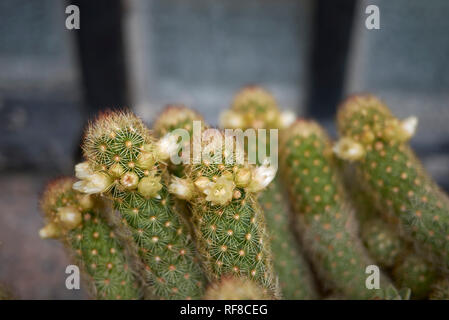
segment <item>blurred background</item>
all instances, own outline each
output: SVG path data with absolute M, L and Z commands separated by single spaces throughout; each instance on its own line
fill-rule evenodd
M 43 222 L 38 210 L 38 197 L 47 180 L 62 175 L 73 175 L 73 164 L 80 160 L 80 143 L 82 131 L 89 117 L 103 109 L 130 107 L 150 124 L 165 104 L 180 102 L 201 112 L 209 123 L 217 124 L 219 113 L 228 107 L 236 90 L 247 84 L 261 84 L 274 94 L 282 108 L 293 110 L 300 116 L 315 117 L 335 135 L 334 119 L 337 103 L 349 93 L 371 92 L 384 99 L 398 117 L 419 116 L 418 134 L 411 142 L 425 166 L 444 189 L 449 190 L 449 4 L 447 0 L 338 0 L 146 0 L 83 0 L 75 1 L 53 0 L 0 0 L 0 282 L 8 283 L 21 299 L 75 299 L 88 297 L 83 290 L 68 291 L 65 287 L 65 267 L 70 263 L 58 241 L 41 241 L 37 233 Z M 367 30 L 365 8 L 372 3 L 380 8 L 380 30 Z M 65 25 L 67 5 L 76 4 L 80 10 L 80 30 L 68 30 Z

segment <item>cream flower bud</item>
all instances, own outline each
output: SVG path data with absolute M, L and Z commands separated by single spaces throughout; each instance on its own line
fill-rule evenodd
M 276 174 L 277 170 L 275 167 L 270 165 L 268 159 L 265 159 L 262 165 L 257 167 L 253 172 L 251 181 L 248 187 L 248 191 L 252 192 L 256 192 L 260 191 L 266 187 L 274 178 Z
M 245 120 L 242 115 L 238 113 L 231 110 L 227 110 L 220 114 L 219 123 L 220 127 L 223 128 L 233 129 L 244 128 L 245 126 Z
M 227 177 L 223 177 L 218 178 L 216 182 L 210 184 L 203 192 L 207 195 L 206 200 L 210 202 L 215 205 L 224 205 L 231 201 L 233 196 L 234 187 L 234 183 Z
M 84 193 L 90 194 L 101 193 L 107 190 L 112 183 L 111 178 L 106 173 L 98 172 L 88 176 L 82 180 L 74 183 L 73 189 L 78 191 Z
M 334 146 L 333 151 L 338 157 L 344 160 L 352 161 L 359 160 L 364 157 L 365 153 L 363 146 L 359 143 L 348 137 L 344 137 L 339 140 Z
M 121 177 L 125 171 L 122 165 L 118 163 L 114 163 L 109 169 L 108 172 L 114 177 Z
M 236 175 L 235 173 L 235 182 L 238 187 L 247 187 L 251 180 L 251 170 L 247 168 L 240 168 L 237 171 Z
M 171 182 L 169 186 L 169 192 L 175 195 L 179 198 L 185 200 L 189 200 L 192 198 L 194 191 L 194 186 L 190 180 L 178 178 L 178 177 L 173 176 Z
M 80 206 L 83 210 L 88 210 L 93 208 L 95 203 L 95 202 L 92 196 L 87 194 L 85 195 L 81 195 L 78 200 L 78 202 Z
M 142 149 L 141 153 L 139 155 L 137 160 L 137 164 L 140 168 L 145 169 L 150 169 L 155 165 L 156 161 L 154 146 L 150 144 L 145 144 Z
M 57 225 L 53 223 L 49 223 L 44 227 L 39 230 L 39 235 L 41 239 L 58 238 L 61 234 L 61 232 Z
M 282 112 L 280 116 L 280 124 L 282 128 L 286 128 L 288 127 L 295 122 L 296 118 L 296 114 L 292 111 L 291 110 L 287 110 L 287 111 Z
M 196 187 L 202 192 L 203 192 L 210 186 L 212 182 L 206 177 L 202 176 L 203 177 L 199 177 L 194 183 L 195 187 Z
M 121 185 L 123 185 L 126 189 L 131 190 L 136 188 L 139 182 L 139 178 L 137 174 L 133 172 L 128 172 L 124 174 L 123 175 L 120 180 Z
M 160 159 L 164 161 L 168 159 L 174 154 L 178 151 L 179 144 L 178 143 L 178 137 L 175 135 L 168 133 L 158 141 L 156 145 L 157 151 L 157 153 Z
M 87 162 L 82 162 L 75 165 L 75 174 L 78 179 L 86 179 L 86 178 L 94 173 L 90 168 L 88 162 L 86 161 Z
M 403 137 L 402 141 L 406 141 L 413 137 L 416 131 L 416 130 L 418 123 L 418 118 L 414 116 L 411 116 L 401 121 L 400 125 L 402 133 L 403 133 Z
M 160 176 L 148 176 L 150 177 L 146 177 L 142 178 L 138 184 L 138 192 L 144 196 L 145 198 L 158 197 L 158 192 L 162 189 L 162 185 L 160 182 Z
M 57 217 L 59 218 L 60 224 L 64 229 L 72 230 L 73 229 L 77 227 L 82 221 L 82 216 L 80 211 L 75 207 L 71 206 L 67 206 L 67 207 L 58 208 L 57 213 Z

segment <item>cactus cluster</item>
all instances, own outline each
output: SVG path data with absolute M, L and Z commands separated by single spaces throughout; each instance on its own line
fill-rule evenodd
M 357 235 L 357 222 L 354 216 L 354 211 L 350 204 L 332 152 L 332 145 L 330 139 L 324 131 L 317 123 L 312 121 L 301 120 L 296 122 L 282 138 L 281 147 L 282 158 L 281 163 L 283 173 L 288 185 L 297 224 L 304 246 L 309 253 L 316 269 L 323 281 L 329 288 L 341 293 L 348 298 L 355 299 L 362 299 L 383 297 L 383 291 L 375 289 L 368 289 L 365 282 L 366 278 L 366 268 L 373 264 Z M 382 274 L 381 279 L 383 289 L 391 284 L 387 277 Z
M 337 118 L 340 138 L 335 144 L 317 122 L 297 119 L 292 112 L 281 112 L 273 95 L 260 87 L 252 86 L 240 90 L 220 119 L 221 129 L 267 129 L 276 131 L 280 138 L 279 170 L 272 160 L 277 157 L 277 146 L 265 135 L 257 135 L 255 145 L 240 139 L 232 132 L 211 128 L 198 113 L 182 105 L 169 105 L 154 122 L 152 133 L 137 116 L 127 111 L 102 113 L 87 127 L 82 147 L 85 161 L 74 166 L 76 178 L 62 178 L 50 183 L 42 197 L 41 206 L 47 224 L 38 232 L 42 238 L 57 238 L 63 242 L 76 263 L 82 268 L 93 299 L 257 299 L 315 299 L 321 296 L 342 299 L 409 299 L 421 299 L 448 299 L 449 237 L 449 200 L 425 171 L 407 143 L 415 131 L 417 119 L 413 117 L 400 121 L 376 97 L 365 95 L 352 97 L 342 103 Z M 378 268 L 379 278 L 368 276 Z
M 135 272 L 131 269 L 122 246 L 115 235 L 114 231 L 101 214 L 102 208 L 101 201 L 90 195 L 82 194 L 72 189 L 72 185 L 76 181 L 72 178 L 60 178 L 48 184 L 42 197 L 41 207 L 48 224 L 39 231 L 39 235 L 43 238 L 55 238 L 62 241 L 77 265 L 81 266 L 92 285 L 91 289 L 92 295 L 99 299 L 140 299 L 143 293 L 141 289 Z
M 100 193 L 112 200 L 115 207 L 120 213 L 126 226 L 132 230 L 134 239 L 140 249 L 140 254 L 146 266 L 147 279 L 156 296 L 166 299 L 196 299 L 202 296 L 205 284 L 192 239 L 188 231 L 188 225 L 175 210 L 173 198 L 168 192 L 166 178 L 166 165 L 162 162 L 168 159 L 173 142 L 171 137 L 165 137 L 156 142 L 140 119 L 129 113 L 113 113 L 100 116 L 88 129 L 83 147 L 86 162 L 77 165 L 77 177 L 81 179 L 72 186 L 84 193 Z

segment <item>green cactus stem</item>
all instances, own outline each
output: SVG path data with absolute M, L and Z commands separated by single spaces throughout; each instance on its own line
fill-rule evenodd
M 101 207 L 93 196 L 81 194 L 71 188 L 75 180 L 71 178 L 61 178 L 50 183 L 47 187 L 41 201 L 41 207 L 48 224 L 40 230 L 39 235 L 43 238 L 56 238 L 62 241 L 76 262 L 87 275 L 86 279 L 89 283 L 92 295 L 98 299 L 142 299 L 142 293 L 136 275 L 131 269 L 124 251 L 113 230 L 108 224 L 100 213 Z
M 423 299 L 427 298 L 432 290 L 433 285 L 437 279 L 438 275 L 435 269 L 427 262 L 417 255 L 412 253 L 408 253 L 393 270 L 393 278 L 398 287 L 407 287 L 411 289 L 411 298 L 416 299 Z
M 273 270 L 271 253 L 263 214 L 256 200 L 256 193 L 265 188 L 273 178 L 275 173 L 271 167 L 265 166 L 256 168 L 246 163 L 238 164 L 236 160 L 236 154 L 243 154 L 243 148 L 230 149 L 225 147 L 225 136 L 221 131 L 209 129 L 203 132 L 201 143 L 203 156 L 186 167 L 186 178 L 182 179 L 178 178 L 171 182 L 170 190 L 179 197 L 189 202 L 193 218 L 193 223 L 199 250 L 204 261 L 207 275 L 211 282 L 217 281 L 226 276 L 244 277 L 254 281 L 274 297 L 279 297 L 275 274 Z M 235 137 L 230 136 L 226 139 L 231 139 L 236 147 Z M 233 159 L 233 161 L 226 161 L 226 157 Z
M 355 162 L 357 177 L 362 182 L 362 186 L 371 200 L 392 224 L 397 224 L 400 228 L 402 235 L 413 242 L 421 255 L 426 255 L 446 270 L 449 266 L 449 200 L 425 171 L 423 167 L 408 145 L 408 141 L 413 135 L 416 129 L 417 119 L 412 117 L 399 121 L 381 101 L 370 95 L 352 96 L 341 104 L 338 114 L 338 127 L 341 138 L 335 147 L 336 154 L 342 159 Z
M 302 241 L 324 285 L 341 293 L 349 299 L 365 299 L 384 298 L 388 288 L 392 287 L 388 278 L 381 273 L 380 280 L 380 289 L 366 289 L 366 268 L 373 264 L 357 235 L 357 224 L 353 215 L 353 209 L 348 202 L 344 187 L 332 151 L 330 139 L 319 125 L 311 121 L 300 120 L 291 126 L 282 138 L 281 147 L 283 176 L 288 187 L 292 205 L 296 213 L 297 226 L 302 237 Z
M 280 179 L 276 178 L 267 188 L 260 193 L 258 200 L 264 212 L 268 231 L 270 236 L 273 258 L 274 269 L 279 278 L 279 282 L 283 298 L 288 299 L 312 299 L 317 296 L 311 271 L 303 256 L 302 250 L 295 238 L 289 223 L 290 214 L 288 204 L 288 200 L 282 189 Z M 273 96 L 262 88 L 253 86 L 244 88 L 238 92 L 233 101 L 232 107 L 221 116 L 221 127 L 226 128 L 233 128 L 245 130 L 250 128 L 257 129 L 279 129 L 285 125 L 286 113 L 281 113 Z M 269 140 L 257 142 L 267 144 L 266 149 L 272 151 L 269 145 Z
M 87 130 L 83 148 L 87 162 L 76 165 L 77 177 L 81 179 L 73 187 L 85 193 L 100 193 L 113 201 L 115 207 L 121 214 L 123 221 L 132 232 L 135 241 L 139 247 L 142 259 L 146 266 L 146 273 L 149 284 L 153 287 L 155 295 L 163 299 L 198 299 L 202 297 L 205 285 L 205 281 L 187 223 L 175 209 L 174 202 L 166 187 L 166 168 L 165 163 L 178 145 L 169 137 L 165 137 L 156 142 L 152 139 L 142 121 L 132 114 L 123 112 L 112 112 L 100 116 Z

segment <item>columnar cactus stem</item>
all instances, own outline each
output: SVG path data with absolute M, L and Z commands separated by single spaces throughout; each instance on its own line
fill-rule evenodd
M 148 278 L 157 296 L 164 299 L 200 299 L 204 289 L 204 278 L 196 255 L 196 251 L 186 223 L 174 209 L 174 202 L 166 187 L 166 167 L 164 163 L 177 147 L 176 141 L 167 136 L 156 142 L 152 139 L 143 123 L 134 114 L 117 112 L 101 115 L 87 130 L 83 148 L 87 162 L 77 165 L 77 177 L 82 180 L 74 184 L 74 188 L 87 193 L 100 193 L 112 200 L 122 216 L 124 221 L 132 231 L 134 239 L 140 249 L 140 254 L 146 266 Z
M 432 180 L 410 148 L 407 142 L 414 134 L 417 122 L 417 118 L 411 117 L 400 122 L 381 101 L 370 95 L 353 96 L 343 102 L 338 113 L 338 126 L 341 138 L 336 146 L 335 151 L 340 158 L 350 161 L 355 161 L 357 169 L 357 176 L 361 180 L 366 193 L 378 207 L 379 211 L 385 214 L 386 218 L 394 223 L 398 223 L 404 235 L 415 243 L 421 254 L 428 254 L 446 270 L 449 266 L 449 200 Z
M 99 299 L 141 299 L 142 291 L 139 287 L 136 276 L 131 270 L 122 246 L 116 237 L 113 230 L 106 222 L 100 211 L 98 203 L 91 195 L 85 195 L 73 190 L 72 186 L 75 180 L 71 178 L 61 178 L 50 183 L 47 187 L 41 201 L 41 207 L 48 224 L 38 232 L 42 238 L 58 238 L 64 243 L 77 263 L 86 273 L 92 285 L 90 289 L 93 296 Z
M 380 278 L 381 284 L 381 290 L 366 288 L 366 267 L 372 264 L 357 235 L 357 228 L 352 209 L 347 201 L 347 196 L 332 153 L 331 142 L 322 128 L 314 122 L 301 120 L 292 125 L 283 137 L 281 145 L 283 176 L 288 186 L 292 204 L 296 212 L 297 223 L 305 248 L 308 252 L 324 284 L 344 294 L 349 299 L 363 299 L 384 297 L 384 289 L 391 285 L 389 281 L 383 274 Z
M 265 294 L 263 289 L 259 285 L 253 281 L 245 278 L 231 277 L 225 277 L 220 280 L 216 282 L 211 284 L 207 289 L 205 293 L 204 299 L 207 300 L 269 300 L 273 298 Z
M 271 242 L 274 267 L 275 271 L 278 276 L 282 294 L 285 299 L 310 299 L 316 297 L 316 291 L 314 287 L 313 278 L 309 267 L 290 228 L 289 218 L 290 214 L 286 198 L 281 187 L 280 181 L 277 177 L 267 188 L 261 192 L 258 199 L 264 213 Z M 233 102 L 230 110 L 223 112 L 221 126 L 225 128 L 235 128 L 244 130 L 252 128 L 279 129 L 288 124 L 289 113 L 281 113 L 272 95 L 260 87 L 247 87 L 238 92 Z M 271 152 L 277 151 L 269 149 L 269 141 L 258 141 L 258 145 L 264 143 Z
M 212 281 L 216 281 L 226 276 L 246 277 L 258 283 L 268 294 L 278 297 L 278 293 L 273 270 L 271 253 L 268 242 L 264 218 L 255 197 L 255 193 L 266 187 L 273 178 L 275 173 L 269 166 L 254 168 L 246 163 L 237 163 L 237 154 L 243 155 L 243 149 L 237 148 L 231 150 L 225 147 L 225 134 L 217 130 L 206 130 L 202 136 L 201 140 L 194 143 L 200 143 L 203 151 L 201 159 L 197 162 L 193 161 L 186 169 L 187 179 L 176 179 L 170 186 L 170 190 L 178 196 L 190 202 L 195 232 L 199 250 L 204 260 L 208 277 Z M 235 137 L 226 137 L 231 140 L 236 147 Z M 213 142 L 208 141 L 213 137 Z
M 390 224 L 383 220 L 381 213 L 377 211 L 375 204 L 372 201 L 360 188 L 361 182 L 354 183 L 355 172 L 352 164 L 344 163 L 345 172 L 346 186 L 350 193 L 352 202 L 355 206 L 357 213 L 357 217 L 361 223 L 361 230 L 360 235 L 371 257 L 383 267 L 392 271 L 392 278 L 398 287 L 406 287 L 411 289 L 411 298 L 416 299 L 421 299 L 426 298 L 432 289 L 433 283 L 437 275 L 435 267 L 423 258 L 417 255 L 415 250 L 410 242 L 400 236 L 397 229 L 397 224 Z
M 436 270 L 427 262 L 417 255 L 411 252 L 408 252 L 395 267 L 393 271 L 393 277 L 397 285 L 401 287 L 407 287 L 411 289 L 411 297 L 414 299 L 426 299 L 432 290 L 432 287 L 438 276 Z

